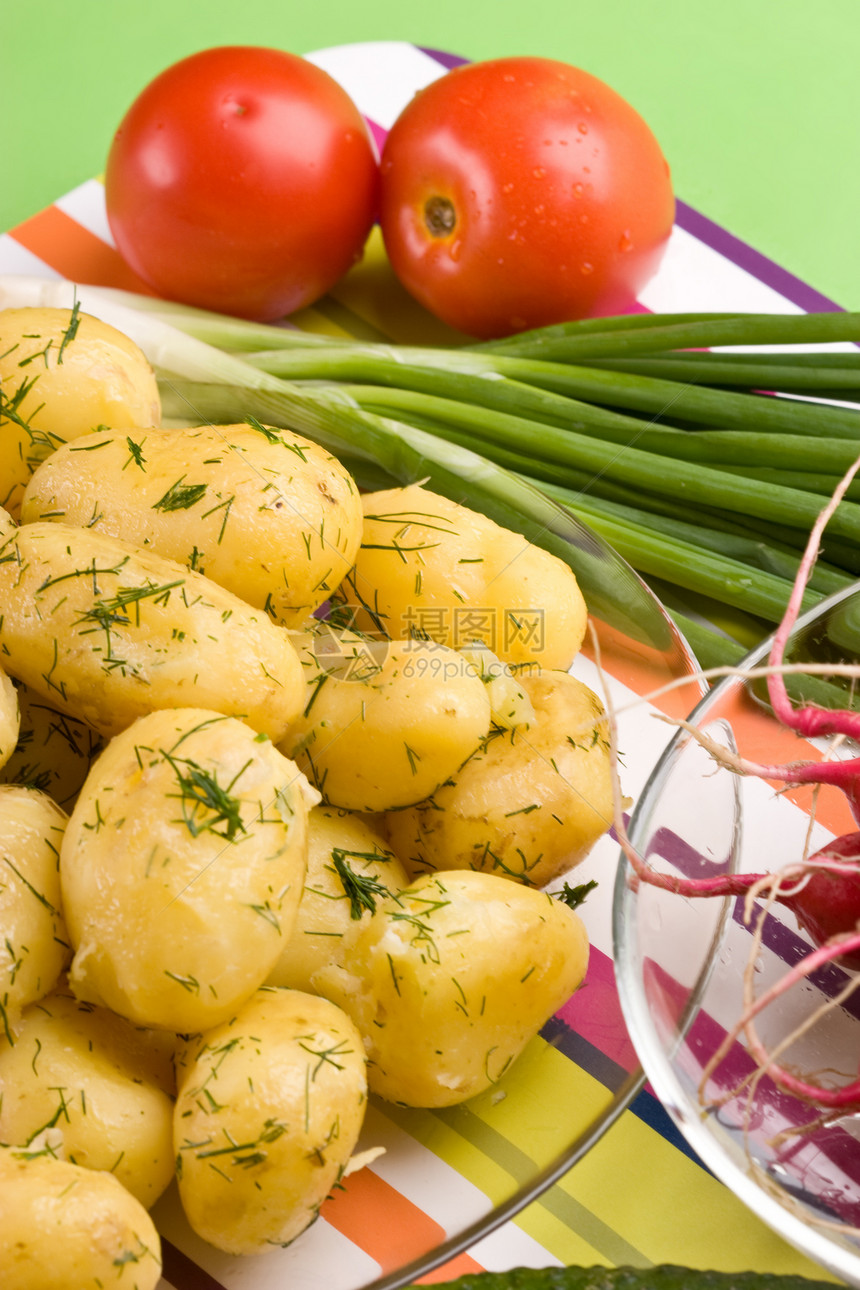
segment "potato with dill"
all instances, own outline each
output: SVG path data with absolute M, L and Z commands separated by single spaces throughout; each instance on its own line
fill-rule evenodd
M 492 711 L 489 695 L 477 669 L 455 651 L 427 640 L 371 642 L 354 633 L 335 632 L 325 624 L 314 631 L 293 636 L 305 674 L 306 699 L 303 711 L 278 746 L 302 768 L 328 804 L 350 810 L 370 812 L 398 808 L 424 799 L 459 768 L 489 731 Z
M 74 954 L 68 978 L 77 998 L 108 1007 L 137 1024 L 188 1034 L 222 1023 L 266 979 L 292 929 L 305 875 L 307 814 L 313 795 L 302 773 L 267 740 L 236 719 L 196 708 L 152 712 L 112 740 L 92 767 L 68 823 L 60 854 L 62 901 Z
M 575 574 L 559 558 L 478 513 L 416 484 L 369 493 L 363 495 L 364 523 L 362 542 L 355 568 L 339 593 L 357 614 L 356 625 L 394 638 L 425 637 L 455 648 L 481 643 L 509 664 L 535 663 L 545 668 L 568 668 L 584 639 L 587 611 Z
M 35 1142 L 28 1148 L 0 1145 L 0 1285 L 6 1290 L 95 1290 L 120 1284 L 128 1290 L 155 1290 L 161 1278 L 161 1242 L 149 1213 L 110 1172 L 86 1169 L 57 1157 L 57 1149 Z
M 148 1042 L 147 1034 L 107 1009 L 81 1003 L 62 986 L 25 1010 L 16 1031 L 14 1045 L 0 1038 L 0 1142 L 25 1147 L 47 1124 L 62 1131 L 64 1157 L 74 1164 L 110 1172 L 149 1210 L 173 1178 L 172 1123 L 173 1100 L 167 1083 L 168 1069 L 162 1052 Z
M 475 754 L 428 801 L 386 816 L 385 828 L 390 843 L 412 874 L 455 869 L 479 869 L 541 888 L 583 860 L 613 819 L 612 779 L 606 714 L 596 693 L 567 672 L 544 672 L 519 675 L 518 682 L 530 701 L 534 715 L 530 725 L 509 732 L 496 727 Z
M 209 579 L 169 559 L 115 538 L 61 523 L 39 522 L 18 526 L 0 510 L 0 650 L 8 673 L 60 708 L 108 737 L 119 732 L 137 717 L 163 707 L 200 706 L 238 717 L 277 740 L 305 704 L 302 670 L 286 629 Z
M 17 519 L 23 492 L 33 470 L 58 447 L 103 424 L 134 431 L 160 424 L 161 407 L 155 374 L 139 347 L 119 330 L 81 311 L 76 307 L 71 310 L 45 307 L 0 310 L 0 504 Z
M 314 1221 L 323 1202 L 349 1169 L 366 1110 L 366 1062 L 361 1038 L 347 1015 L 328 1001 L 299 991 L 267 988 L 259 990 L 228 1022 L 193 1040 L 179 1067 L 179 1086 L 174 1118 L 179 1195 L 190 1225 L 203 1239 L 231 1254 L 255 1254 L 292 1241 Z
M 319 804 L 311 810 L 308 822 L 308 855 L 307 872 L 294 929 L 266 983 L 316 993 L 315 978 L 317 971 L 341 960 L 354 922 L 373 909 L 379 898 L 408 885 L 410 879 L 405 868 L 386 844 L 381 832 L 367 819 L 349 812 Z
M 112 535 L 150 549 L 199 571 L 288 627 L 299 626 L 335 590 L 354 562 L 361 536 L 362 510 L 357 488 L 345 468 L 322 447 L 291 431 L 272 428 L 252 419 L 246 424 L 147 431 L 136 435 L 105 426 L 56 450 L 35 472 L 26 489 L 21 510 L 22 522 L 50 519 Z
M 9 762 L 17 747 L 21 731 L 21 710 L 16 686 L 7 673 L 0 668 L 0 772 Z
M 10 757 L 0 769 L 0 782 L 35 787 L 46 793 L 65 811 L 70 811 L 95 757 L 106 741 L 85 722 L 72 717 L 19 681 L 15 687 L 19 713 L 18 740 Z
M 401 891 L 380 901 L 375 912 L 357 924 L 342 964 L 316 973 L 318 989 L 350 1014 L 367 1046 L 369 1088 L 387 1100 L 415 1107 L 450 1107 L 495 1085 L 539 1029 L 583 981 L 588 959 L 588 942 L 583 923 L 572 909 L 549 895 L 490 874 L 464 871 L 422 876 Z
M 0 923 L 0 1031 L 9 1039 L 13 1038 L 23 1008 L 39 1000 L 54 988 L 71 954 L 61 907 L 59 853 L 67 822 L 66 814 L 43 792 L 23 786 L 4 785 L 0 787 Z

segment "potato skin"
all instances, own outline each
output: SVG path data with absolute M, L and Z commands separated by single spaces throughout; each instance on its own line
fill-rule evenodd
M 196 705 L 238 716 L 276 740 L 305 703 L 302 672 L 287 632 L 210 580 L 170 560 L 108 536 L 58 523 L 35 523 L 18 527 L 0 510 L 0 646 L 6 670 L 62 709 L 105 735 L 115 735 L 137 717 L 154 709 Z
M 48 796 L 33 788 L 5 785 L 0 786 L 0 1003 L 0 1034 L 13 1035 L 22 1009 L 52 991 L 70 957 L 71 949 L 61 908 L 59 853 L 68 817 Z
M 172 1123 L 173 1100 L 158 1082 L 155 1054 L 148 1048 L 144 1034 L 109 1010 L 80 1003 L 66 990 L 58 989 L 24 1011 L 12 1045 L 0 1039 L 0 1141 L 24 1147 L 46 1124 L 52 1123 L 63 1132 L 63 1155 L 73 1164 L 110 1172 L 149 1210 L 173 1178 Z
M 490 728 L 491 713 L 490 699 L 476 669 L 454 651 L 427 641 L 392 641 L 368 645 L 347 633 L 339 637 L 343 653 L 334 665 L 326 652 L 330 635 L 303 633 L 293 637 L 304 669 L 307 696 L 302 715 L 291 724 L 288 735 L 279 745 L 286 755 L 294 758 L 328 803 L 349 810 L 375 812 L 408 805 L 426 797 L 467 759 Z M 355 670 L 343 664 L 353 650 L 363 666 Z
M 34 468 L 59 446 L 106 423 L 119 429 L 134 429 L 159 425 L 161 408 L 155 375 L 139 347 L 122 332 L 92 316 L 67 309 L 40 307 L 0 310 L 0 380 L 5 401 L 10 402 L 25 425 L 0 416 L 0 503 L 17 519 L 24 489 Z
M 371 881 L 376 887 L 370 894 L 371 903 L 387 892 L 394 892 L 408 885 L 410 880 L 405 868 L 386 844 L 381 832 L 361 816 L 320 804 L 311 809 L 308 821 L 308 856 L 307 873 L 294 928 L 266 983 L 317 993 L 314 982 L 316 971 L 341 961 L 356 919 L 351 912 L 351 901 L 336 867 L 338 858 L 363 882 Z M 366 909 L 359 907 L 358 916 L 366 916 Z
M 16 750 L 20 733 L 21 710 L 17 691 L 12 679 L 0 668 L 0 772 L 6 766 Z
M 313 1222 L 323 1201 L 344 1173 L 357 1141 L 366 1109 L 366 1071 L 362 1040 L 348 1017 L 330 1002 L 299 991 L 264 988 L 255 994 L 229 1022 L 192 1041 L 181 1075 L 174 1119 L 179 1193 L 188 1221 L 197 1234 L 221 1250 L 236 1254 L 251 1254 L 291 1242 Z
M 589 687 L 566 672 L 542 672 L 537 675 L 523 674 L 518 680 L 533 706 L 536 721 L 526 729 L 501 733 L 489 741 L 427 802 L 386 816 L 385 828 L 389 841 L 411 873 L 458 869 L 481 869 L 541 888 L 581 861 L 613 822 L 612 780 L 606 717 L 600 700 Z
M 109 1007 L 139 1025 L 187 1033 L 202 1031 L 225 1020 L 264 982 L 292 928 L 306 871 L 307 783 L 294 764 L 242 722 L 209 711 L 178 709 L 149 714 L 111 741 L 93 766 L 69 820 L 60 855 L 62 899 L 74 955 L 68 980 L 78 998 Z
M 60 447 L 38 468 L 27 486 L 21 510 L 22 523 L 49 519 L 92 529 L 143 546 L 198 571 L 287 626 L 298 627 L 336 588 L 352 566 L 361 538 L 363 516 L 358 490 L 345 468 L 320 446 L 288 430 L 241 424 L 151 431 L 137 436 L 136 453 L 130 452 L 128 432 L 104 428 Z
M 18 741 L 10 757 L 0 769 L 0 782 L 35 787 L 47 794 L 66 812 L 70 811 L 94 758 L 103 747 L 106 740 L 86 723 L 64 712 L 20 681 L 16 686 L 19 720 Z
M 369 1090 L 390 1101 L 417 1107 L 439 1107 L 457 1104 L 495 1085 L 528 1042 L 583 981 L 588 959 L 588 942 L 583 923 L 571 909 L 546 894 L 490 874 L 466 871 L 422 876 L 394 897 L 382 901 L 375 913 L 358 925 L 343 967 L 317 973 L 318 988 L 351 1015 L 367 1046 Z
M 400 488 L 367 493 L 362 498 L 365 516 L 362 544 L 353 573 L 341 593 L 358 614 L 357 625 L 368 631 L 379 625 L 392 639 L 421 635 L 458 649 L 479 640 L 506 663 L 535 663 L 545 668 L 567 669 L 581 646 L 588 618 L 585 603 L 572 569 L 556 557 L 476 512 L 415 484 Z
M 126 1290 L 155 1290 L 161 1275 L 161 1241 L 147 1210 L 108 1172 L 90 1170 L 44 1154 L 28 1159 L 28 1153 L 14 1147 L 0 1146 L 0 1285 L 6 1290 L 99 1290 L 119 1284 Z

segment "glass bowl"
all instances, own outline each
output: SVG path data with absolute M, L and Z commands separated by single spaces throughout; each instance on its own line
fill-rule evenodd
M 629 1032 L 655 1093 L 703 1163 L 783 1239 L 847 1283 L 860 1287 L 860 1114 L 817 1123 L 815 1107 L 780 1090 L 767 1074 L 751 1079 L 757 1068 L 744 1038 L 733 1040 L 723 1055 L 717 1051 L 742 1014 L 745 978 L 756 996 L 784 975 L 811 945 L 789 910 L 757 901 L 747 923 L 742 898 L 687 899 L 635 880 L 633 868 L 622 854 L 616 882 L 613 923 L 614 955 L 620 1000 Z M 730 871 L 763 872 L 802 858 L 808 831 L 811 852 L 835 835 L 858 828 L 837 789 L 777 791 L 781 786 L 720 767 L 687 731 L 677 731 L 637 800 L 627 832 L 639 855 L 661 870 L 700 878 Z M 778 1054 L 783 1065 L 836 1086 L 857 1078 L 860 1043 L 860 992 L 835 1000 L 854 978 L 831 963 L 765 1007 L 756 1019 L 756 1030 L 770 1052 L 804 1027 Z M 718 682 L 689 718 L 725 748 L 770 765 L 817 756 L 828 750 L 824 741 L 813 746 L 778 725 L 767 704 L 763 683 L 728 677 Z M 820 604 L 798 622 L 790 640 L 786 661 L 800 664 L 860 661 L 860 589 L 859 585 Z M 850 683 L 802 673 L 789 683 L 800 694 L 825 706 L 852 706 Z M 769 641 L 747 657 L 743 666 L 766 665 Z M 855 756 L 858 748 L 847 743 L 828 755 Z M 812 1011 L 831 1005 L 806 1028 Z

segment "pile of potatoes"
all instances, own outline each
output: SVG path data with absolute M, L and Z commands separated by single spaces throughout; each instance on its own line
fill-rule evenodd
M 544 889 L 586 855 L 612 819 L 606 719 L 597 696 L 567 672 L 586 631 L 586 609 L 571 569 L 521 537 L 417 485 L 362 495 L 337 459 L 291 430 L 258 424 L 161 428 L 157 383 L 145 358 L 125 336 L 74 309 L 0 312 L 0 931 L 0 1280 L 5 1287 L 100 1286 L 130 1263 L 139 1290 L 159 1281 L 159 1241 L 148 1211 L 174 1180 L 189 1223 L 202 1238 L 230 1253 L 252 1253 L 290 1242 L 311 1223 L 336 1183 L 370 1158 L 358 1145 L 368 1093 L 411 1107 L 451 1106 L 495 1085 L 531 1038 L 584 979 L 589 943 L 579 915 Z

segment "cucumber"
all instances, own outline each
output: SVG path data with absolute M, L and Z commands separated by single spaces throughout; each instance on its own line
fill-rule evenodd
M 537 1269 L 517 1268 L 501 1273 L 484 1272 L 466 1275 L 452 1282 L 436 1284 L 432 1290 L 834 1290 L 834 1283 L 808 1279 L 800 1276 L 759 1273 L 749 1271 L 733 1273 L 691 1269 L 674 1265 L 665 1264 L 648 1268 L 623 1267 L 609 1268 L 599 1266 Z M 420 1286 L 408 1290 L 423 1290 Z

